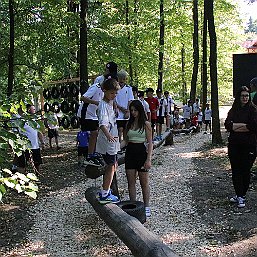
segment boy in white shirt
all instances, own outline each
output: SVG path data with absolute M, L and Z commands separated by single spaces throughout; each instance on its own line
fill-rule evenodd
M 162 140 L 162 134 L 161 136 L 162 130 L 162 126 L 164 123 L 164 119 L 165 115 L 167 112 L 167 103 L 166 99 L 162 96 L 162 89 L 160 88 L 159 87 L 156 91 L 158 102 L 159 100 L 159 108 L 157 112 L 156 132 L 157 135 L 155 139 L 156 141 Z
M 171 127 L 171 123 L 172 109 L 174 105 L 174 102 L 171 96 L 170 96 L 168 91 L 165 91 L 164 94 L 164 96 L 167 102 L 167 112 L 165 116 L 166 116 L 166 131 L 169 131 Z
M 193 105 L 193 114 L 199 113 L 200 111 L 200 104 L 199 99 L 196 99 L 195 103 Z
M 183 108 L 183 115 L 185 122 L 186 129 L 187 127 L 188 129 L 191 123 L 191 119 L 193 112 L 191 99 L 190 101 L 189 99 L 188 104 L 184 105 Z
M 144 98 L 144 91 L 138 91 L 138 101 L 139 99 L 142 104 L 144 108 L 146 115 L 148 121 L 151 122 L 151 113 L 149 105 Z
M 55 114 L 54 112 L 51 118 L 52 119 L 47 120 L 48 131 L 49 145 L 52 150 L 52 139 L 55 138 L 56 148 L 58 151 L 61 147 L 59 145 L 59 141 L 58 139 L 59 135 L 58 128 L 59 130 L 58 119 L 56 112 Z
M 199 108 L 198 119 L 199 130 L 200 130 L 201 132 L 202 128 L 203 114 L 201 108 Z
M 118 131 L 116 121 L 116 117 L 113 105 L 113 101 L 117 94 L 117 92 L 120 88 L 118 83 L 114 78 L 109 78 L 104 81 L 103 86 L 104 95 L 103 100 L 99 103 L 97 113 L 99 121 L 99 125 L 100 129 L 97 139 L 96 147 L 96 151 L 101 154 L 104 160 L 107 165 L 103 179 L 103 183 L 101 192 L 99 193 L 99 197 L 98 199 L 101 204 L 111 203 L 115 203 L 119 202 L 118 197 L 112 194 L 110 189 L 114 174 L 117 168 L 117 153 L 120 149 L 120 144 L 118 135 Z
M 212 110 L 211 111 L 210 106 L 207 102 L 206 107 L 206 108 L 204 112 L 204 116 L 205 130 L 205 135 L 207 132 L 208 125 L 209 127 L 210 133 L 212 133 L 211 130 L 211 124 Z
M 19 132 L 22 134 L 27 137 L 30 143 L 29 147 L 28 147 L 31 151 L 30 153 L 29 150 L 24 151 L 21 156 L 18 157 L 17 164 L 18 170 L 20 170 L 24 172 L 27 165 L 27 162 L 30 160 L 32 164 L 35 168 L 38 173 L 40 172 L 39 168 L 42 163 L 40 148 L 38 139 L 40 139 L 41 144 L 43 149 L 45 144 L 43 134 L 38 130 L 40 127 L 38 123 L 36 123 L 36 121 L 32 119 L 35 114 L 36 110 L 34 105 L 27 104 L 26 109 L 27 107 L 27 111 L 31 116 L 32 121 L 31 122 L 35 123 L 36 127 L 36 128 L 32 127 L 30 123 L 30 122 L 27 121 L 24 125 L 24 132 Z
M 81 97 L 82 102 L 82 108 L 80 108 L 78 113 L 78 117 L 80 117 L 81 130 L 84 131 L 90 131 L 90 135 L 88 147 L 88 156 L 86 159 L 85 164 L 88 163 L 96 166 L 101 165 L 95 153 L 95 146 L 97 138 L 99 126 L 98 119 L 96 112 L 99 102 L 102 100 L 103 96 L 103 92 L 101 86 L 101 84 L 92 84 L 88 89 L 85 94 Z
M 118 81 L 120 86 L 120 90 L 119 90 L 115 99 L 115 101 L 117 109 L 117 125 L 119 133 L 119 138 L 121 142 L 123 134 L 126 124 L 129 118 L 129 106 L 132 100 L 134 100 L 133 92 L 132 91 L 132 87 L 126 84 L 127 79 L 128 77 L 128 73 L 124 70 L 120 70 L 117 74 Z

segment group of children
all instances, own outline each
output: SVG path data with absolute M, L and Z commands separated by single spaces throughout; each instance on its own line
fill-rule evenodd
M 168 91 L 162 92 L 161 88 L 156 89 L 156 98 L 154 95 L 154 89 L 148 87 L 145 91 L 141 91 L 136 87 L 131 87 L 126 84 L 128 73 L 123 70 L 117 71 L 117 64 L 113 62 L 106 63 L 104 74 L 96 78 L 95 83 L 81 96 L 81 103 L 78 113 L 81 125 L 81 131 L 77 133 L 79 165 L 102 165 L 102 159 L 106 166 L 102 187 L 97 198 L 101 204 L 119 202 L 118 196 L 113 195 L 110 188 L 114 174 L 117 168 L 117 154 L 122 148 L 125 152 L 125 167 L 128 184 L 128 188 L 130 200 L 136 200 L 136 174 L 138 174 L 142 191 L 147 216 L 150 216 L 149 198 L 150 198 L 149 176 L 148 171 L 151 166 L 151 161 L 153 141 L 158 140 L 162 140 L 163 125 L 166 124 L 166 130 L 170 130 L 178 114 L 178 109 Z M 197 104 L 191 106 L 189 102 L 188 108 L 183 107 L 184 113 L 183 119 L 187 122 L 199 123 L 199 119 L 193 119 L 196 112 L 199 116 L 200 110 Z
M 103 95 L 102 100 L 100 96 L 97 101 L 95 95 L 91 95 L 91 101 L 96 101 L 88 104 L 84 117 L 88 117 L 88 109 L 91 110 L 90 105 L 94 105 L 96 120 L 85 119 L 83 122 L 81 119 L 81 131 L 77 133 L 78 148 L 79 164 L 92 165 L 100 165 L 100 159 L 98 154 L 101 154 L 101 159 L 103 159 L 106 166 L 103 181 L 102 188 L 97 197 L 101 204 L 120 202 L 118 197 L 114 195 L 110 189 L 114 174 L 117 168 L 117 153 L 122 148 L 126 148 L 125 157 L 125 167 L 128 184 L 128 188 L 130 200 L 136 200 L 136 174 L 138 174 L 142 190 L 145 207 L 146 216 L 150 216 L 149 198 L 150 198 L 149 176 L 148 171 L 151 166 L 152 146 L 152 134 L 150 122 L 147 121 L 143 104 L 140 100 L 134 100 L 131 87 L 127 86 L 124 81 L 119 82 L 119 75 L 125 74 L 122 70 L 122 74 L 118 74 L 118 78 L 113 73 L 105 74 L 105 80 L 100 85 Z M 91 156 L 89 155 L 90 139 L 96 130 L 96 142 Z M 82 96 L 82 100 L 87 104 L 89 94 L 92 89 L 91 88 Z M 93 84 L 95 92 L 99 92 L 96 88 L 99 84 Z M 119 97 L 119 91 L 125 93 Z
M 133 87 L 132 89 L 134 94 L 135 99 L 139 99 L 142 103 L 143 104 L 148 121 L 151 122 L 153 140 L 156 141 L 162 140 L 162 135 L 163 127 L 164 123 L 166 126 L 166 130 L 170 129 L 171 120 L 172 116 L 172 110 L 174 103 L 174 102 L 168 91 L 165 91 L 163 96 L 162 92 L 162 88 L 158 88 L 156 91 L 156 98 L 154 95 L 154 89 L 150 88 L 147 88 L 145 92 L 143 91 L 138 91 L 137 87 Z M 144 98 L 144 93 L 146 93 L 146 98 Z M 153 133 L 156 132 L 155 134 Z
M 183 106 L 183 115 L 179 120 L 178 108 L 175 108 L 175 111 L 174 111 L 176 119 L 174 122 L 175 127 L 177 128 L 181 128 L 186 127 L 184 128 L 189 128 L 193 126 L 199 129 L 197 131 L 201 131 L 203 122 L 205 125 L 205 133 L 207 133 L 208 127 L 211 134 L 211 127 L 212 111 L 210 107 L 209 103 L 206 103 L 206 107 L 204 111 L 202 111 L 199 101 L 199 99 L 196 99 L 195 103 L 192 104 L 192 102 L 190 99 L 187 104 Z
M 77 135 L 78 163 L 81 166 L 90 164 L 98 166 L 101 165 L 106 165 L 102 188 L 97 197 L 100 203 L 102 204 L 119 202 L 118 196 L 113 195 L 110 189 L 114 174 L 117 168 L 117 154 L 122 148 L 125 152 L 125 166 L 129 195 L 130 200 L 136 200 L 136 178 L 138 173 L 145 206 L 146 217 L 151 215 L 149 204 L 150 192 L 148 171 L 151 166 L 151 161 L 153 145 L 153 140 L 162 140 L 162 135 L 163 125 L 166 124 L 166 130 L 170 130 L 172 123 L 175 127 L 177 118 L 180 123 L 178 109 L 167 90 L 162 95 L 162 89 L 157 88 L 155 98 L 153 88 L 148 88 L 144 91 L 140 91 L 135 87 L 130 87 L 126 82 L 128 75 L 125 70 L 117 71 L 117 64 L 113 62 L 109 62 L 103 75 L 96 78 L 96 82 L 81 96 L 81 103 L 77 115 L 80 119 L 81 129 Z M 199 123 L 199 119 L 194 119 L 194 113 L 200 115 L 200 107 L 198 108 L 197 102 L 191 106 L 189 101 L 188 106 L 183 107 L 184 115 L 183 119 L 187 122 Z M 55 138 L 57 150 L 60 148 L 58 144 L 58 122 L 56 117 L 52 117 L 54 121 L 47 120 L 49 143 L 52 149 L 52 139 Z M 209 113 L 205 111 L 205 122 Z M 40 149 L 37 143 L 36 149 Z M 208 104 L 206 110 L 209 111 Z M 41 161 L 36 162 L 40 165 Z

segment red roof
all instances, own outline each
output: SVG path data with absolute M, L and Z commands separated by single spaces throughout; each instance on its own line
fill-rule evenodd
M 257 49 L 257 39 L 253 39 L 255 40 L 247 40 L 244 42 L 240 43 L 241 46 L 246 48 L 249 49 Z

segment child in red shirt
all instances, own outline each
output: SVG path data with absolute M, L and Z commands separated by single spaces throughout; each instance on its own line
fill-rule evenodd
M 193 117 L 191 122 L 193 126 L 197 127 L 198 125 L 198 113 L 194 113 Z
M 157 112 L 159 109 L 159 102 L 157 98 L 153 97 L 154 90 L 151 88 L 147 88 L 146 91 L 147 98 L 145 98 L 146 101 L 149 105 L 150 110 L 151 114 L 151 121 L 152 131 L 154 134 L 154 128 L 156 124 L 157 118 Z

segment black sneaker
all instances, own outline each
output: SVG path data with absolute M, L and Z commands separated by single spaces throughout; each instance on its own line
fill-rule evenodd
M 102 166 L 100 160 L 99 162 L 98 158 L 94 157 L 89 157 L 84 161 L 84 165 L 88 165 L 89 164 L 95 166 Z
M 92 157 L 97 160 L 100 164 L 101 166 L 105 166 L 105 163 L 103 158 L 102 155 L 97 153 L 97 154 Z

